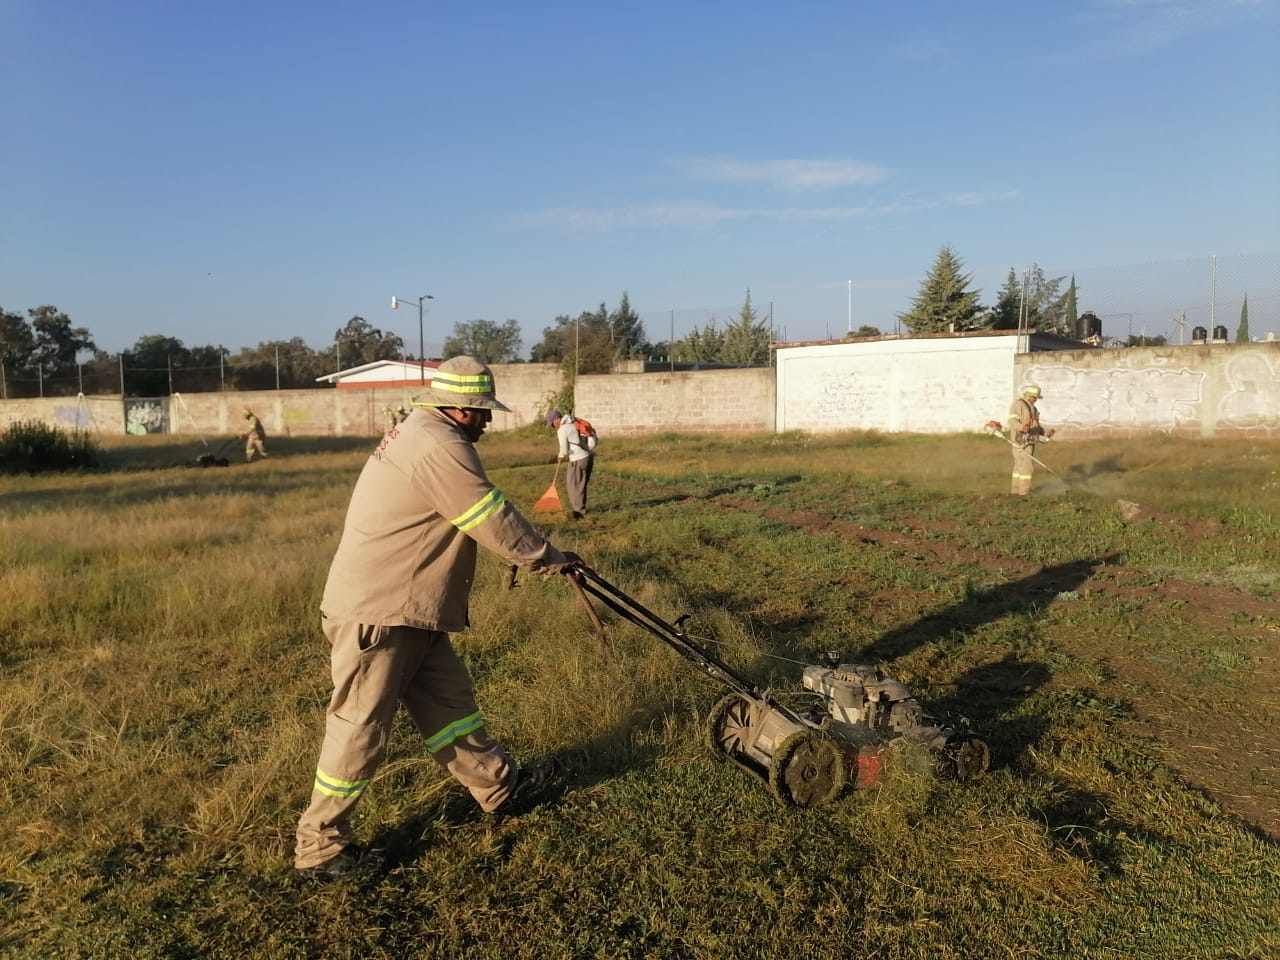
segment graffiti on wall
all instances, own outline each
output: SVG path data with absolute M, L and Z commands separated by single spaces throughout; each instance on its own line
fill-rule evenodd
M 1029 369 L 1027 381 L 1040 384 L 1045 398 L 1042 407 L 1055 424 L 1070 425 L 1086 429 L 1153 429 L 1170 430 L 1198 422 L 1206 373 L 1187 369 L 1085 369 L 1062 366 L 1035 365 Z
M 81 405 L 73 406 L 60 405 L 54 408 L 54 417 L 56 422 L 61 425 L 65 425 L 76 430 L 88 430 L 93 423 L 91 415 L 87 409 Z
M 856 377 L 851 375 L 823 378 L 817 402 L 817 413 L 820 418 L 843 418 L 860 410 L 865 404 L 864 392 L 857 382 Z
M 164 433 L 168 431 L 168 398 L 128 398 L 124 400 L 125 412 L 125 428 L 127 433 L 133 435 Z
M 1219 403 L 1218 418 L 1220 423 L 1243 429 L 1262 428 L 1267 430 L 1280 429 L 1280 379 L 1269 358 L 1261 353 L 1247 353 L 1231 358 L 1226 367 L 1227 389 Z
M 1040 384 L 1046 398 L 1041 405 L 1047 420 L 1084 429 L 1155 429 L 1171 431 L 1207 424 L 1243 430 L 1280 430 L 1280 375 L 1269 356 L 1252 351 L 1231 358 L 1213 382 L 1215 389 L 1208 390 L 1209 373 L 1197 369 L 1163 367 L 1092 369 L 1036 364 L 1028 370 L 1025 381 Z

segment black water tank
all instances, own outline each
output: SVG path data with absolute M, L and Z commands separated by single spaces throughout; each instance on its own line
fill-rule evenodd
M 1218 325 L 1213 328 L 1214 340 L 1227 341 L 1227 328 L 1223 325 Z
M 1199 341 L 1202 342 L 1207 339 L 1207 329 L 1201 326 L 1195 326 L 1192 331 L 1192 341 L 1195 342 Z

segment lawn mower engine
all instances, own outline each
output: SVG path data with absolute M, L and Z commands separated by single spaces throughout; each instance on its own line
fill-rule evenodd
M 871 666 L 841 663 L 839 653 L 828 653 L 825 664 L 805 667 L 802 686 L 816 696 L 814 705 L 802 712 L 791 710 L 767 695 L 753 696 L 739 691 L 727 695 L 713 708 L 706 723 L 710 749 L 766 781 L 780 800 L 803 807 L 816 807 L 835 799 L 847 785 L 857 789 L 876 787 L 883 781 L 886 765 L 913 755 L 933 757 L 939 770 L 958 779 L 973 779 L 987 772 L 990 760 L 989 747 L 982 739 L 935 724 L 904 684 Z

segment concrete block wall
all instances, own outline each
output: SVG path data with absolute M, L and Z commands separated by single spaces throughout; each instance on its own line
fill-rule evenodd
M 1157 432 L 1194 436 L 1252 436 L 1280 439 L 1280 342 L 1016 353 L 1017 337 L 988 336 L 948 341 L 944 338 L 808 345 L 778 351 L 778 367 L 581 376 L 576 387 L 577 409 L 607 436 L 672 431 L 711 433 L 769 433 L 778 430 L 828 431 L 854 429 L 931 433 L 977 431 L 988 418 L 1003 421 L 1021 383 L 1036 382 L 1045 391 L 1040 407 L 1045 424 L 1082 437 Z M 269 436 L 379 436 L 385 427 L 383 407 L 406 405 L 416 390 L 385 388 L 175 394 L 152 405 L 166 407 L 169 432 L 227 437 L 243 429 L 242 409 L 247 405 L 260 416 Z M 31 419 L 112 436 L 126 433 L 125 407 L 119 395 L 0 400 L 0 427 Z M 499 396 L 513 411 L 495 416 L 492 430 L 509 430 L 535 422 L 561 385 L 561 369 L 555 364 L 512 364 L 493 367 Z
M 1185 436 L 1250 436 L 1280 438 L 1280 341 L 1253 343 L 1218 343 L 1019 355 L 1014 362 L 1016 383 L 1038 383 L 1045 395 L 1038 404 L 1044 424 L 1081 436 L 1122 436 L 1156 431 Z
M 705 433 L 765 433 L 774 431 L 775 370 L 768 367 L 738 369 L 638 374 L 580 375 L 575 388 L 576 412 L 593 423 L 602 435 L 634 435 L 668 430 Z

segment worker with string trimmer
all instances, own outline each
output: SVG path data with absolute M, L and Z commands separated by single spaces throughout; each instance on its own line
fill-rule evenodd
M 1034 468 L 1037 464 L 1049 472 L 1055 473 L 1034 456 L 1036 444 L 1046 441 L 1056 433 L 1053 428 L 1043 428 L 1036 405 L 1042 394 L 1039 385 L 1024 385 L 1019 397 L 1015 399 L 1010 409 L 1008 435 L 1004 434 L 1004 428 L 998 421 L 989 421 L 986 426 L 988 434 L 1003 436 L 1013 449 L 1013 464 L 1010 494 L 1022 496 L 1030 494 Z

